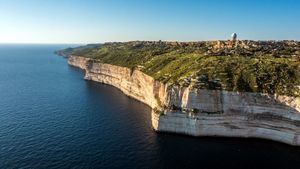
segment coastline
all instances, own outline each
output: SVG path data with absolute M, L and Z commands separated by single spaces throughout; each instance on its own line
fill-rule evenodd
M 152 125 L 154 130 L 164 132 L 178 133 L 195 136 L 211 136 L 234 137 L 248 137 L 268 139 L 294 145 L 300 146 L 300 99 L 284 96 L 273 96 L 265 94 L 255 93 L 244 93 L 214 90 L 204 90 L 194 89 L 187 87 L 169 86 L 158 81 L 138 70 L 132 70 L 128 68 L 108 64 L 104 64 L 97 61 L 82 57 L 76 56 L 69 56 L 68 61 L 69 65 L 81 68 L 85 71 L 85 79 L 111 85 L 119 89 L 125 94 L 148 105 L 152 108 Z

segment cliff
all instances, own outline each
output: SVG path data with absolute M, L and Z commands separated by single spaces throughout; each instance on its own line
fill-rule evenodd
M 99 82 L 117 87 L 127 95 L 136 99 L 148 105 L 153 109 L 152 114 L 152 123 L 153 127 L 156 131 L 169 132 L 184 134 L 195 136 L 215 136 L 238 137 L 252 137 L 269 139 L 286 143 L 288 144 L 300 146 L 300 98 L 296 97 L 248 92 L 237 92 L 221 90 L 215 90 L 199 89 L 188 86 L 184 87 L 179 85 L 164 83 L 160 82 L 136 69 L 106 64 L 90 58 L 74 56 L 70 56 L 67 62 L 71 65 L 85 70 L 85 79 Z
M 300 97 L 300 43 L 295 41 L 213 41 L 191 42 L 165 42 L 159 41 L 155 42 L 143 41 L 133 41 L 135 42 L 113 43 L 107 43 L 100 45 L 85 46 L 59 51 L 60 54 L 80 56 L 108 64 L 138 70 L 165 84 L 184 87 L 212 90 L 221 90 L 239 92 L 248 92 L 284 95 L 296 97 Z

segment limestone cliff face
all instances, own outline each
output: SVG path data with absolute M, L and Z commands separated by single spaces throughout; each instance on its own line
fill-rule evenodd
M 127 95 L 136 99 L 148 105 L 152 108 L 160 108 L 162 100 L 164 96 L 164 84 L 154 80 L 153 78 L 137 70 L 132 70 L 128 68 L 106 64 L 101 63 L 93 60 L 81 57 L 76 57 L 72 56 L 68 58 L 68 63 L 73 66 L 78 67 L 85 70 L 85 79 L 99 82 L 117 87 L 119 89 Z
M 151 77 L 137 70 L 101 63 L 97 61 L 81 57 L 74 56 L 70 56 L 68 60 L 69 64 L 85 70 L 85 79 L 99 82 L 115 86 L 126 94 L 148 105 L 153 108 L 152 115 L 152 120 L 153 128 L 158 131 L 172 132 L 196 136 L 217 136 L 240 137 L 251 137 L 264 138 L 300 146 L 300 98 L 295 98 L 284 96 L 278 96 L 256 93 L 244 93 L 214 90 L 202 90 L 169 85 L 156 81 Z

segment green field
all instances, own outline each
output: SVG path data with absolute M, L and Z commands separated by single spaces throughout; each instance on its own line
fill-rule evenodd
M 250 92 L 256 92 L 294 96 L 300 96 L 299 86 L 300 86 L 300 47 L 283 43 L 279 45 L 275 43 L 268 46 L 258 45 L 248 49 L 240 47 L 228 48 L 222 48 L 215 52 L 210 52 L 212 45 L 208 43 L 200 42 L 189 43 L 145 42 L 127 42 L 125 43 L 107 43 L 86 48 L 68 49 L 69 54 L 92 58 L 102 62 L 131 68 L 132 69 L 138 69 L 147 74 L 162 82 L 184 86 L 191 86 L 197 88 L 213 89 L 233 91 Z

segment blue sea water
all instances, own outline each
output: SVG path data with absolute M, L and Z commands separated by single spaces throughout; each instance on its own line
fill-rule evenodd
M 65 59 L 54 54 L 55 51 L 71 45 L 9 45 L 1 44 L 0 49 L 0 169 L 13 169 L 17 168 L 32 169 L 61 169 L 77 168 L 90 169 L 94 168 L 109 169 L 118 168 L 129 169 L 140 168 L 145 169 L 204 168 L 300 168 L 300 148 L 265 140 L 253 139 L 219 138 L 211 138 L 207 137 L 197 138 L 171 134 L 157 133 L 151 129 L 150 108 L 143 104 L 126 96 L 118 90 L 110 86 L 83 80 L 83 72 L 78 69 L 68 66 Z

